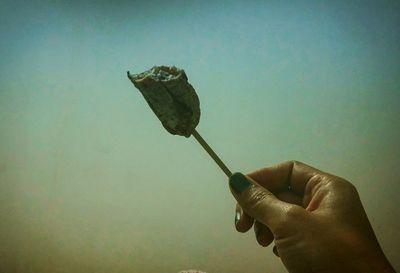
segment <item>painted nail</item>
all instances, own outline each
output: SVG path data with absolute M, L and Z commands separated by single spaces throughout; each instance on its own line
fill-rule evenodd
M 235 173 L 230 177 L 229 181 L 230 185 L 235 192 L 239 194 L 240 193 L 247 189 L 251 184 L 243 174 L 239 173 Z
M 259 228 L 258 229 L 257 225 L 254 226 L 256 238 L 259 243 L 260 243 L 260 238 L 261 232 Z
M 240 212 L 237 211 L 235 215 L 235 226 L 236 226 L 238 222 L 239 222 L 241 217 Z
M 273 253 L 278 257 L 280 257 L 280 256 L 277 249 L 276 245 L 274 245 L 273 249 Z

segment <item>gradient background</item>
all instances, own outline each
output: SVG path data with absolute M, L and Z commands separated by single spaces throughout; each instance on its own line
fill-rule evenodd
M 201 101 L 202 115 L 198 130 L 232 170 L 245 172 L 290 159 L 296 159 L 346 178 L 356 185 L 381 245 L 396 269 L 400 271 L 400 215 L 399 211 L 400 169 L 400 4 L 396 1 L 280 1 L 82 1 L 0 1 L 0 272 L 177 272 L 182 269 L 195 268 L 211 273 L 268 272 L 287 272 L 270 249 L 257 246 L 253 233 L 239 234 L 234 229 L 234 200 L 227 187 L 227 178 L 194 139 L 168 135 L 140 94 L 126 77 L 126 71 L 140 72 L 160 63 L 184 68 Z

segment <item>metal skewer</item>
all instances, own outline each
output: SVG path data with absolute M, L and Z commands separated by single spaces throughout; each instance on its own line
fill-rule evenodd
M 195 129 L 192 134 L 194 137 L 199 143 L 207 152 L 211 157 L 217 164 L 228 177 L 228 178 L 232 176 L 232 173 L 228 168 L 218 156 L 207 143 Z

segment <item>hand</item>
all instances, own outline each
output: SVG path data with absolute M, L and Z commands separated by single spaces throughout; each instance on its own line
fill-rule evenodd
M 238 231 L 245 232 L 254 225 L 257 241 L 263 246 L 267 246 L 274 240 L 277 252 L 288 271 L 294 273 L 319 272 L 395 272 L 381 250 L 360 200 L 356 188 L 349 182 L 341 178 L 321 171 L 296 161 L 291 161 L 273 167 L 261 169 L 245 176 L 240 173 L 233 174 L 230 178 L 230 189 L 238 203 L 236 209 L 235 226 Z

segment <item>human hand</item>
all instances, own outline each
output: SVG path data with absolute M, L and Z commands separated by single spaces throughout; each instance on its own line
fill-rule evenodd
M 240 173 L 233 174 L 230 178 L 230 189 L 238 203 L 236 207 L 235 226 L 238 231 L 245 232 L 254 225 L 257 240 L 260 245 L 267 246 L 274 240 L 276 250 L 288 271 L 292 273 L 325 272 L 395 272 L 381 250 L 360 200 L 356 188 L 349 182 L 339 177 L 321 171 L 297 161 L 292 161 L 256 171 L 245 176 Z

